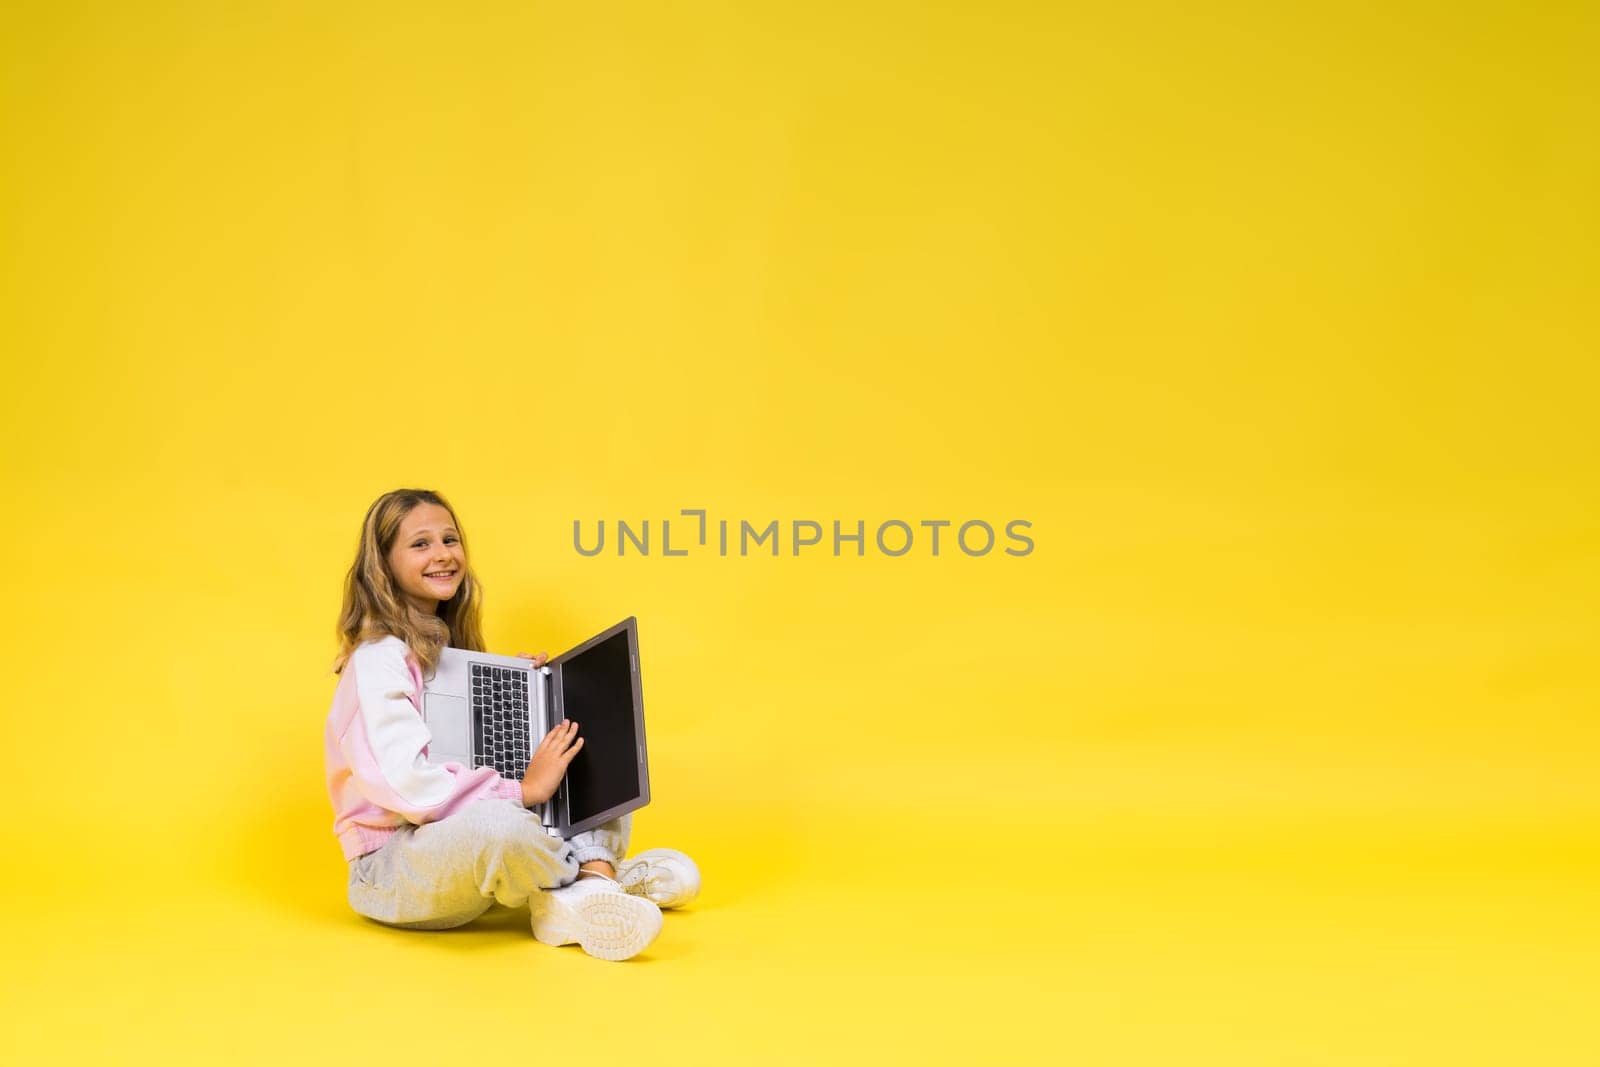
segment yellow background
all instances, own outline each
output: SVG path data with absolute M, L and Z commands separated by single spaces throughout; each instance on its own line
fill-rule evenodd
M 1600 575 L 1596 469 L 1596 14 L 1585 4 L 690 4 L 194 4 L 13 4 L 0 37 L 5 162 L 0 187 L 7 569 L 4 1058 L 14 1062 L 415 1063 L 480 1056 L 525 1063 L 902 1061 L 1127 1064 L 1577 1064 L 1597 1061 L 1596 640 Z M 320 763 L 339 587 L 366 504 L 397 485 L 437 487 L 457 505 L 487 597 L 491 647 L 556 651 L 631 613 L 642 630 L 655 802 L 637 817 L 635 847 L 679 846 L 701 861 L 706 892 L 641 959 L 617 966 L 537 945 L 510 911 L 453 934 L 392 932 L 350 913 Z M 571 521 L 660 520 L 696 506 L 728 519 L 1032 521 L 1033 555 L 753 558 L 578 557 Z

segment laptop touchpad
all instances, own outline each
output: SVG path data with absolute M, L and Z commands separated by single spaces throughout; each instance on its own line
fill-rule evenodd
M 425 693 L 424 707 L 426 720 L 432 739 L 430 750 L 430 760 L 443 755 L 466 756 L 472 751 L 470 735 L 470 717 L 468 701 L 461 697 L 437 693 Z

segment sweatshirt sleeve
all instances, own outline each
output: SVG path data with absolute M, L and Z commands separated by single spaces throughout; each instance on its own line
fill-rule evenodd
M 404 643 L 393 637 L 356 648 L 345 670 L 352 671 L 358 706 L 339 742 L 357 789 L 368 801 L 418 824 L 439 820 L 477 800 L 496 796 L 521 802 L 521 784 L 502 778 L 491 768 L 467 769 L 456 763 L 429 764 L 424 753 L 432 737 L 412 701 L 417 688 L 406 660 Z

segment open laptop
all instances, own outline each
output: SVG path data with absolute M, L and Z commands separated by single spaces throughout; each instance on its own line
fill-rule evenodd
M 427 759 L 431 763 L 453 762 L 472 767 L 491 766 L 504 778 L 521 781 L 532 754 L 548 731 L 566 718 L 576 722 L 584 742 L 551 800 L 532 809 L 553 835 L 568 838 L 649 803 L 649 792 L 636 617 L 629 617 L 537 668 L 527 659 L 445 648 L 432 678 L 424 682 L 423 715 L 432 736 Z

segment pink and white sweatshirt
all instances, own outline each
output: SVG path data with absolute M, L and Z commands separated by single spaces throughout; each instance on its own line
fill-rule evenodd
M 357 646 L 342 670 L 325 731 L 327 782 L 336 817 L 333 828 L 347 861 L 380 848 L 401 825 L 438 821 L 481 799 L 499 797 L 521 803 L 521 783 L 500 777 L 492 768 L 469 769 L 453 762 L 436 765 L 425 762 L 431 736 L 419 712 L 423 682 L 419 666 L 402 639 L 392 636 Z

